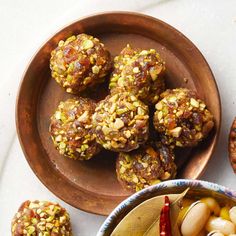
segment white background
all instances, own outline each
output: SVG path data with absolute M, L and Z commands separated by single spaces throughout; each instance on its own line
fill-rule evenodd
M 74 232 L 74 236 L 93 236 L 106 217 L 89 214 L 76 209 L 61 201 L 44 187 L 31 170 L 25 160 L 16 136 L 14 116 L 16 94 L 22 74 L 31 57 L 42 43 L 63 26 L 83 16 L 102 11 L 119 10 L 136 11 L 151 15 L 172 25 L 186 35 L 201 51 L 206 58 L 215 76 L 220 91 L 222 102 L 222 126 L 220 138 L 216 151 L 210 162 L 202 179 L 212 181 L 236 189 L 236 177 L 230 167 L 227 155 L 227 140 L 229 128 L 233 118 L 236 114 L 236 0 L 127 0 L 69 0 L 65 1 L 59 0 L 0 0 L 0 110 L 0 145 L 1 149 L 0 162 L 0 236 L 10 236 L 10 222 L 20 203 L 27 199 L 45 199 L 58 202 L 67 208 L 71 215 Z

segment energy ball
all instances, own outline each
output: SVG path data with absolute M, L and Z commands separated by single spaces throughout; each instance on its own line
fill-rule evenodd
M 136 95 L 138 99 L 142 100 L 145 104 L 154 104 L 158 101 L 160 93 L 164 91 L 165 86 L 163 76 L 162 76 L 165 69 L 164 61 L 161 59 L 159 54 L 153 49 L 146 50 L 134 49 L 128 45 L 121 51 L 120 55 L 116 56 L 114 60 L 114 70 L 110 80 L 109 87 L 112 91 L 117 89 L 122 90 L 128 91 Z
M 228 144 L 228 149 L 230 162 L 233 169 L 236 175 L 236 117 L 235 117 L 230 130 Z
M 157 103 L 155 107 L 156 109 L 153 120 L 156 131 L 161 135 L 161 140 L 164 144 L 181 147 L 191 147 L 197 145 L 202 139 L 206 137 L 214 125 L 213 117 L 211 113 L 206 109 L 206 105 L 203 101 L 199 99 L 194 91 L 189 90 L 185 88 L 179 88 L 171 90 L 167 90 L 163 93 L 161 95 L 162 100 Z
M 69 213 L 68 215 L 67 211 L 58 204 L 45 201 L 25 201 L 21 206 L 18 211 L 15 215 L 12 221 L 12 226 L 11 228 L 12 236 L 31 236 L 29 235 L 36 236 L 72 236 L 72 232 L 71 227 Z
M 117 178 L 124 188 L 134 191 L 138 191 L 144 188 L 158 183 L 162 181 L 174 178 L 176 174 L 176 166 L 174 162 L 175 157 L 173 151 L 168 147 L 163 145 L 157 144 L 156 145 L 146 144 L 138 149 L 133 151 L 129 153 L 120 153 L 117 159 L 116 164 L 116 168 Z
M 83 160 L 87 160 L 91 158 L 100 151 L 100 145 L 97 144 L 95 135 L 92 129 L 91 118 L 96 106 L 94 101 L 87 98 L 79 98 L 77 99 L 69 99 L 64 102 L 60 102 L 59 106 L 54 114 L 51 118 L 51 123 L 49 128 L 53 142 L 56 148 L 61 154 L 73 159 Z
M 136 97 L 128 92 L 124 92 L 122 93 L 109 95 L 97 105 L 94 115 L 92 117 L 92 121 L 96 136 L 96 141 L 100 144 L 106 149 L 117 152 L 121 151 L 128 152 L 139 147 L 139 145 L 145 142 L 148 138 L 149 129 L 148 127 L 149 123 L 148 106 L 147 106 L 136 98 Z
M 64 41 L 60 41 L 56 49 L 54 49 L 51 53 L 50 65 L 52 77 L 56 80 L 56 82 L 66 89 L 66 92 L 76 94 L 86 89 L 104 81 L 104 78 L 108 73 L 111 67 L 111 62 L 110 53 L 106 49 L 102 43 L 96 38 L 92 36 L 84 34 L 80 34 L 76 36 L 72 36 L 68 38 Z

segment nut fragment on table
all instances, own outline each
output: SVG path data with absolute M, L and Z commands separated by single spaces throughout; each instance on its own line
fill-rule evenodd
M 78 98 L 74 99 L 69 99 L 64 102 L 60 102 L 58 107 L 54 114 L 51 118 L 51 123 L 49 128 L 53 142 L 56 148 L 61 154 L 73 159 L 83 160 L 87 160 L 91 158 L 100 151 L 100 146 L 96 142 L 95 135 L 92 129 L 91 118 L 96 106 L 94 101 L 90 99 L 86 98 Z
M 232 167 L 235 173 L 236 173 L 236 116 L 232 124 L 229 136 L 229 143 L 228 147 L 229 151 L 229 157 L 231 164 Z
M 160 93 L 164 91 L 165 86 L 163 77 L 163 73 L 165 70 L 165 64 L 158 53 L 153 49 L 146 50 L 136 49 L 131 48 L 128 44 L 114 60 L 114 70 L 110 80 L 109 87 L 112 91 L 121 90 L 128 91 L 136 95 L 136 97 L 143 101 L 144 103 L 149 104 L 155 104 L 159 98 Z
M 169 145 L 181 147 L 189 147 L 197 145 L 200 141 L 206 137 L 214 126 L 214 121 L 213 116 L 210 111 L 206 109 L 206 104 L 201 100 L 197 96 L 195 92 L 185 88 L 178 88 L 170 90 L 170 88 L 161 94 L 161 100 L 157 103 L 155 107 L 156 109 L 153 120 L 155 129 L 161 135 L 161 140 L 164 144 Z
M 174 162 L 174 154 L 172 150 L 168 147 L 160 144 L 155 145 L 153 144 L 145 144 L 145 145 L 134 151 L 127 153 L 120 153 L 117 159 L 116 164 L 116 171 L 119 182 L 127 189 L 134 191 L 138 191 L 142 189 L 151 185 L 156 184 L 162 181 L 174 178 L 176 174 L 176 166 Z
M 69 213 L 68 215 L 67 211 L 58 204 L 45 201 L 25 201 L 21 206 L 18 211 L 15 215 L 12 221 L 11 228 L 12 236 L 72 236 L 72 232 L 71 227 Z
M 52 77 L 63 87 L 65 88 L 66 92 L 76 94 L 84 90 L 89 87 L 91 87 L 98 83 L 104 82 L 104 76 L 106 76 L 110 70 L 111 66 L 111 62 L 110 53 L 106 49 L 102 43 L 96 38 L 92 36 L 84 34 L 80 34 L 76 36 L 74 35 L 66 39 L 65 41 L 61 40 L 58 45 L 51 53 L 50 65 Z
M 143 103 L 137 99 L 137 97 L 133 95 L 128 92 L 120 93 L 109 95 L 103 100 L 99 102 L 92 117 L 92 122 L 95 132 L 97 142 L 102 145 L 106 149 L 111 150 L 117 152 L 123 151 L 124 152 L 128 152 L 137 148 L 148 139 L 149 127 L 148 129 L 149 121 L 148 107 Z

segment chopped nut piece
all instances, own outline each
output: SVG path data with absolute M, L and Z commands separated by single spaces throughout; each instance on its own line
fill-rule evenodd
M 55 118 L 59 120 L 61 119 L 61 113 L 62 112 L 58 111 L 55 113 Z
M 190 99 L 190 104 L 194 107 L 198 108 L 199 106 L 199 102 L 193 98 Z
M 59 135 L 55 137 L 55 141 L 57 142 L 61 142 L 62 140 L 62 135 Z
M 72 93 L 72 88 L 66 88 L 66 92 L 71 93 Z
M 203 110 L 205 109 L 206 105 L 207 104 L 201 103 L 200 104 L 200 109 Z
M 161 65 L 160 67 L 155 66 L 157 67 L 151 67 L 150 70 L 150 74 L 153 81 L 157 80 L 158 79 L 158 75 L 161 73 L 162 69 Z
M 92 67 L 92 70 L 94 74 L 98 74 L 100 70 L 98 66 L 96 65 Z
M 39 206 L 39 205 L 35 203 L 31 202 L 29 205 L 30 210 L 31 209 L 40 207 Z
M 86 40 L 84 40 L 82 44 L 83 49 L 86 49 L 84 50 L 92 48 L 94 45 L 93 41 L 92 41 L 88 39 Z
M 138 67 L 134 67 L 133 70 L 134 74 L 135 73 L 141 72 L 140 71 Z
M 131 137 L 131 133 L 128 129 L 127 131 L 124 131 L 124 133 L 126 137 L 126 138 L 130 138 Z
M 86 123 L 87 121 L 88 123 L 89 115 L 88 111 L 84 111 L 84 113 L 80 116 L 78 117 L 78 121 L 81 122 Z
M 114 125 L 114 128 L 118 129 L 118 130 L 122 128 L 123 126 L 124 128 L 124 123 L 120 118 L 116 118 Z
M 148 164 L 146 163 L 142 163 L 143 167 L 146 168 L 148 167 Z
M 27 230 L 27 234 L 32 235 L 35 231 L 35 227 L 33 226 L 28 226 L 26 230 Z
M 174 97 L 169 97 L 169 102 L 171 103 L 175 103 L 177 100 L 177 98 L 173 96 Z
M 64 41 L 62 40 L 60 40 L 58 44 L 59 47 L 62 47 L 64 45 Z
M 102 133 L 103 131 L 104 135 L 108 135 L 111 131 L 111 128 L 106 127 L 108 126 L 103 126 L 102 129 Z
M 161 120 L 163 116 L 163 112 L 161 111 L 159 112 L 158 112 L 157 116 L 159 120 Z
M 136 175 L 133 175 L 132 180 L 133 182 L 137 184 L 139 180 L 138 179 Z
M 181 127 L 177 127 L 169 131 L 172 136 L 178 138 L 180 136 L 182 129 Z
M 140 53 L 140 55 L 148 55 L 148 51 L 146 50 L 142 50 Z
M 162 102 L 158 102 L 155 106 L 155 107 L 157 110 L 161 110 L 163 106 L 162 107 Z

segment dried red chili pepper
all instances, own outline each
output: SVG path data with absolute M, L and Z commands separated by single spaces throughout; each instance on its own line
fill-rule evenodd
M 172 236 L 171 231 L 170 213 L 170 201 L 168 197 L 169 196 L 165 196 L 165 203 L 161 211 L 160 218 L 160 236 Z

